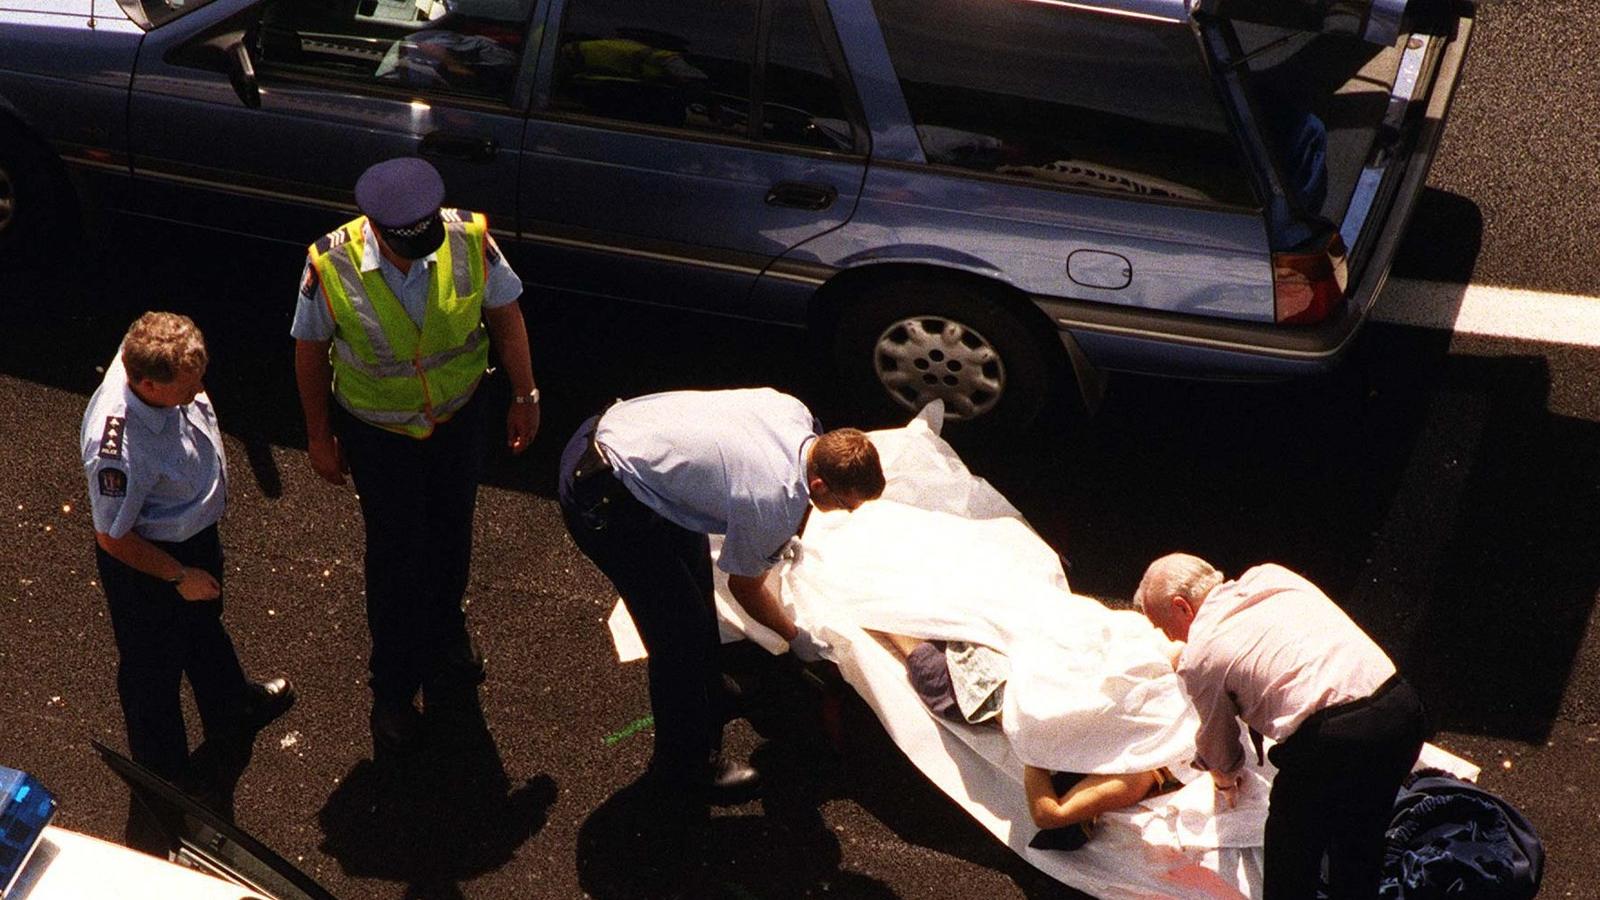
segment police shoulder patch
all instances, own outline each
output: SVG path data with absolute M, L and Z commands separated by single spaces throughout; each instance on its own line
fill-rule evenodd
M 123 459 L 123 445 L 125 426 L 125 416 L 107 416 L 105 419 L 98 452 L 99 457 L 109 459 Z
M 305 272 L 300 286 L 299 293 L 304 296 L 309 298 L 314 296 L 317 285 L 317 280 L 316 271 L 314 267 L 308 264 L 305 269 Z
M 318 239 L 314 246 L 317 253 L 326 254 L 331 250 L 344 244 L 348 239 L 348 231 L 342 227 Z
M 100 494 L 107 497 L 125 497 L 127 489 L 127 474 L 121 469 L 108 466 L 100 469 L 97 474 L 98 489 Z

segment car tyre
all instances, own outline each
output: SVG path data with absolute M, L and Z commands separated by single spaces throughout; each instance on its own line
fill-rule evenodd
M 1021 429 L 1035 421 L 1051 399 L 1064 371 L 1062 349 L 1002 297 L 998 290 L 965 283 L 922 279 L 880 284 L 842 302 L 834 336 L 834 364 L 848 402 L 875 422 L 903 422 L 933 399 L 944 399 L 947 420 L 960 430 L 996 431 Z
M 64 188 L 64 180 L 51 164 L 51 159 L 43 149 L 23 136 L 0 132 L 0 267 L 13 268 L 20 265 L 49 259 L 65 250 L 58 242 L 65 239 L 74 220 L 75 207 Z M 0 119 L 0 126 L 13 124 Z

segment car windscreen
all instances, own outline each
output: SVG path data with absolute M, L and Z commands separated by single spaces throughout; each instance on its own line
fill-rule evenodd
M 147 30 L 163 25 L 213 1 L 211 0 L 118 0 L 119 4 L 130 18 Z

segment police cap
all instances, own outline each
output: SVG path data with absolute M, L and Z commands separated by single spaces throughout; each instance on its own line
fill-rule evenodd
M 400 157 L 378 163 L 368 168 L 359 178 L 355 187 L 355 198 L 360 211 L 379 229 L 398 229 L 410 227 L 437 214 L 445 198 L 445 187 L 437 170 L 425 160 L 415 157 Z

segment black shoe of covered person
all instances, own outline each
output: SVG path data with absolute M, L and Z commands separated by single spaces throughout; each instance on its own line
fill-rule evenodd
M 422 715 L 411 701 L 374 700 L 370 718 L 375 755 L 397 752 L 405 752 L 415 748 L 420 742 L 422 731 Z
M 1093 832 L 1092 822 L 1080 822 L 1071 825 L 1039 831 L 1030 841 L 1028 847 L 1036 849 L 1070 851 L 1079 849 L 1086 845 Z
M 246 684 L 242 720 L 246 729 L 252 732 L 259 731 L 286 713 L 296 703 L 297 695 L 291 682 L 287 678 L 279 677 L 268 680 Z

